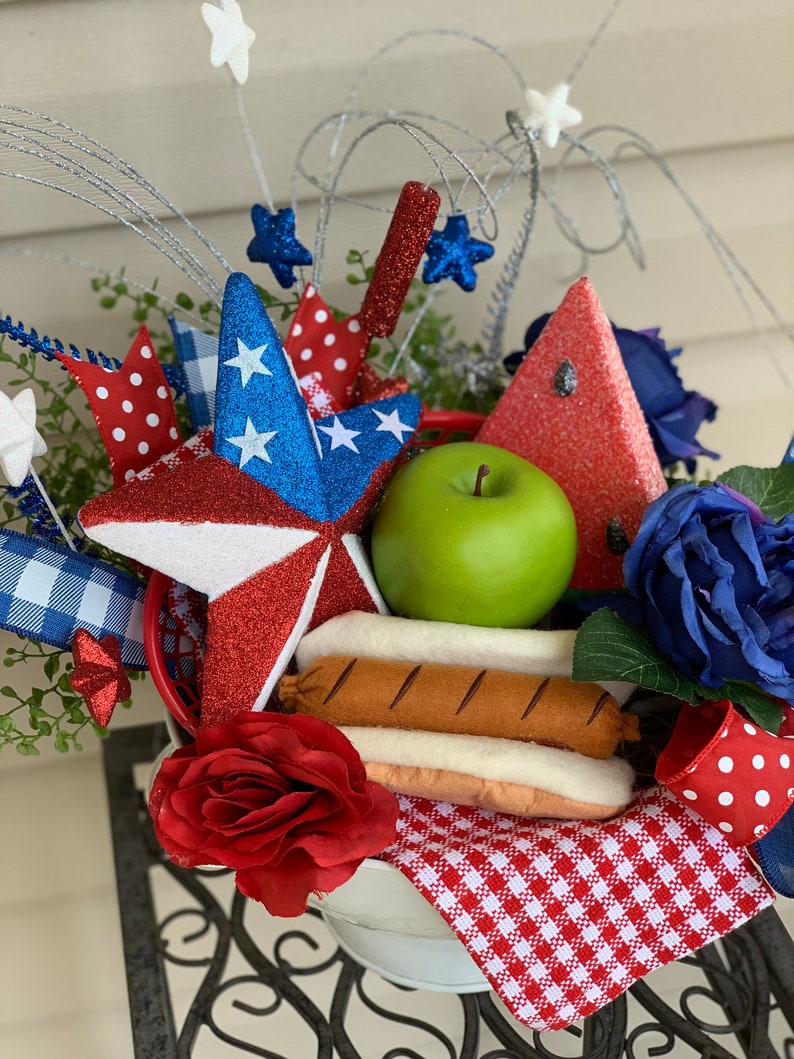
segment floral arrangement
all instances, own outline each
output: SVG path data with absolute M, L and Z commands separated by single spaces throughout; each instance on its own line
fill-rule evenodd
M 786 889 L 794 784 L 788 739 L 794 736 L 794 472 L 790 463 L 767 469 L 738 467 L 709 482 L 698 479 L 699 427 L 717 414 L 713 400 L 686 388 L 658 329 L 632 332 L 608 321 L 587 279 L 576 282 L 555 312 L 530 324 L 522 351 L 502 355 L 504 323 L 540 197 L 539 147 L 594 150 L 567 131 L 580 122 L 564 84 L 545 94 L 526 88 L 525 113 L 508 113 L 508 135 L 489 146 L 512 180 L 526 179 L 533 202 L 494 290 L 494 305 L 479 340 L 466 343 L 433 302 L 444 281 L 471 292 L 495 247 L 470 229 L 487 210 L 454 202 L 439 228 L 440 196 L 427 180 L 405 183 L 375 263 L 359 250 L 349 251 L 350 285 L 367 287 L 360 309 L 349 316 L 324 302 L 316 284 L 296 275 L 318 260 L 297 237 L 295 208 L 253 205 L 248 260 L 271 271 L 278 295 L 236 272 L 205 302 L 179 292 L 168 307 L 159 293 L 99 275 L 93 285 L 106 309 L 130 300 L 139 330 L 123 363 L 61 344 L 5 317 L 0 357 L 20 371 L 15 398 L 0 395 L 0 465 L 8 481 L 0 530 L 0 624 L 27 639 L 7 653 L 6 667 L 40 656 L 50 686 L 25 697 L 7 684 L 0 740 L 27 755 L 46 737 L 66 751 L 86 726 L 103 735 L 133 676 L 151 667 L 167 683 L 178 675 L 159 658 L 169 637 L 183 656 L 201 709 L 179 711 L 186 742 L 164 759 L 148 803 L 158 840 L 175 863 L 231 867 L 240 890 L 276 915 L 300 915 L 311 895 L 327 895 L 348 881 L 368 856 L 394 863 L 443 912 L 518 1019 L 553 1029 L 590 1012 L 652 968 L 730 930 Z M 449 591 L 419 593 L 405 605 L 388 556 L 414 532 L 435 541 L 436 523 L 412 510 L 412 492 L 441 493 L 447 480 L 420 478 L 441 460 L 421 450 L 430 407 L 474 411 L 461 444 L 475 464 L 449 476 L 481 531 L 483 497 L 499 498 L 526 463 L 548 483 L 531 522 L 554 527 L 521 567 L 530 597 L 555 566 L 562 579 L 536 628 L 512 628 L 497 617 L 504 588 L 488 547 L 470 550 Z M 252 38 L 236 2 L 204 5 L 214 61 L 244 84 Z M 584 924 L 604 921 L 603 889 L 620 889 L 619 914 L 600 936 L 614 958 L 606 969 Z M 69 400 L 78 388 L 86 394 L 108 461 L 81 445 L 81 421 Z M 420 579 L 457 549 L 457 524 L 421 559 Z M 170 579 L 165 603 L 146 588 L 152 569 Z M 666 934 L 648 917 L 649 892 L 667 920 Z M 58 384 L 38 371 L 42 359 L 64 368 Z M 537 923 L 560 938 L 542 956 Z M 507 942 L 498 917 L 510 914 L 518 942 Z M 535 944 L 543 973 L 520 955 Z M 335 114 L 322 130 L 341 134 L 345 121 Z M 328 207 L 342 174 L 329 168 Z M 67 438 L 49 454 L 43 434 Z M 47 401 L 37 417 L 34 387 Z M 508 497 L 499 526 L 513 518 Z M 48 455 L 41 479 L 32 465 Z

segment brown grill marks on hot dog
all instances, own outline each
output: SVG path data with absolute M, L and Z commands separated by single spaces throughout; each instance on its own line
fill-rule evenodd
M 544 678 L 533 695 L 521 716 L 523 720 L 529 715 L 541 699 L 548 685 L 550 678 Z
M 639 739 L 638 718 L 622 713 L 617 703 L 599 684 L 574 682 L 564 677 L 539 677 L 496 669 L 428 663 L 421 664 L 348 656 L 323 656 L 298 675 L 283 677 L 277 690 L 284 706 L 322 718 L 333 724 L 399 728 L 498 737 L 565 747 L 597 759 L 610 756 L 621 741 Z

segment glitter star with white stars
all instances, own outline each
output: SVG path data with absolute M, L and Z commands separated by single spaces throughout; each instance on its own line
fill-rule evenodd
M 228 64 L 234 78 L 240 84 L 244 84 L 248 78 L 249 66 L 248 52 L 255 39 L 255 33 L 244 23 L 240 5 L 234 0 L 224 0 L 221 7 L 209 2 L 202 5 L 202 17 L 213 35 L 210 58 L 213 67 Z
M 401 422 L 399 415 L 399 409 L 395 409 L 389 413 L 385 414 L 376 409 L 373 409 L 374 414 L 380 419 L 380 423 L 376 428 L 377 431 L 387 431 L 391 433 L 398 442 L 402 443 L 404 439 L 403 434 L 413 434 L 414 428 Z
M 237 437 L 230 437 L 226 439 L 229 443 L 239 447 L 241 451 L 239 467 L 243 468 L 252 458 L 258 458 L 268 463 L 272 462 L 266 448 L 267 444 L 276 436 L 277 431 L 257 432 L 250 418 L 246 421 L 245 434 Z
M 356 437 L 362 432 L 347 428 L 343 425 L 338 416 L 335 416 L 331 427 L 318 425 L 318 429 L 328 435 L 331 440 L 331 449 L 332 451 L 340 447 L 345 447 L 357 453 L 359 451 L 353 440 Z
M 245 344 L 239 337 L 237 341 L 238 354 L 226 361 L 226 367 L 239 368 L 241 375 L 241 384 L 243 388 L 247 385 L 253 375 L 258 374 L 272 376 L 272 372 L 262 363 L 261 358 L 268 345 L 263 345 L 250 349 Z
M 557 146 L 561 131 L 581 123 L 583 114 L 566 103 L 571 86 L 563 82 L 545 94 L 529 88 L 525 94 L 528 114 L 524 121 L 525 128 L 539 135 L 544 145 L 551 149 Z

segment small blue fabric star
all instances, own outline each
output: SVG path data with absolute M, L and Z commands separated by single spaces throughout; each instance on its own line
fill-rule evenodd
M 437 283 L 444 279 L 453 279 L 465 292 L 474 290 L 476 283 L 475 265 L 491 258 L 494 252 L 492 244 L 470 237 L 468 222 L 465 214 L 450 216 L 443 231 L 433 231 L 429 239 L 426 250 L 427 258 L 423 272 L 423 281 L 427 284 Z
M 274 214 L 263 206 L 256 204 L 252 207 L 251 216 L 255 231 L 255 236 L 251 241 L 247 249 L 247 255 L 250 261 L 268 264 L 281 288 L 289 288 L 297 282 L 293 266 L 303 266 L 312 264 L 312 253 L 300 243 L 296 235 L 294 210 L 288 207 L 280 209 Z

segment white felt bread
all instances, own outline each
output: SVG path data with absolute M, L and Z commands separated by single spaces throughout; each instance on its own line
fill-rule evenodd
M 368 777 L 398 793 L 471 805 L 522 816 L 564 819 L 605 819 L 620 813 L 631 801 L 635 771 L 625 760 L 615 757 L 598 760 L 570 751 L 499 738 L 354 726 L 340 726 L 365 762 Z
M 303 636 L 299 642 L 294 658 L 300 672 L 318 658 L 327 655 L 351 655 L 397 661 L 486 667 L 533 675 L 571 678 L 575 630 L 503 629 L 351 611 L 332 618 Z M 600 682 L 621 706 L 637 686 L 625 682 Z

